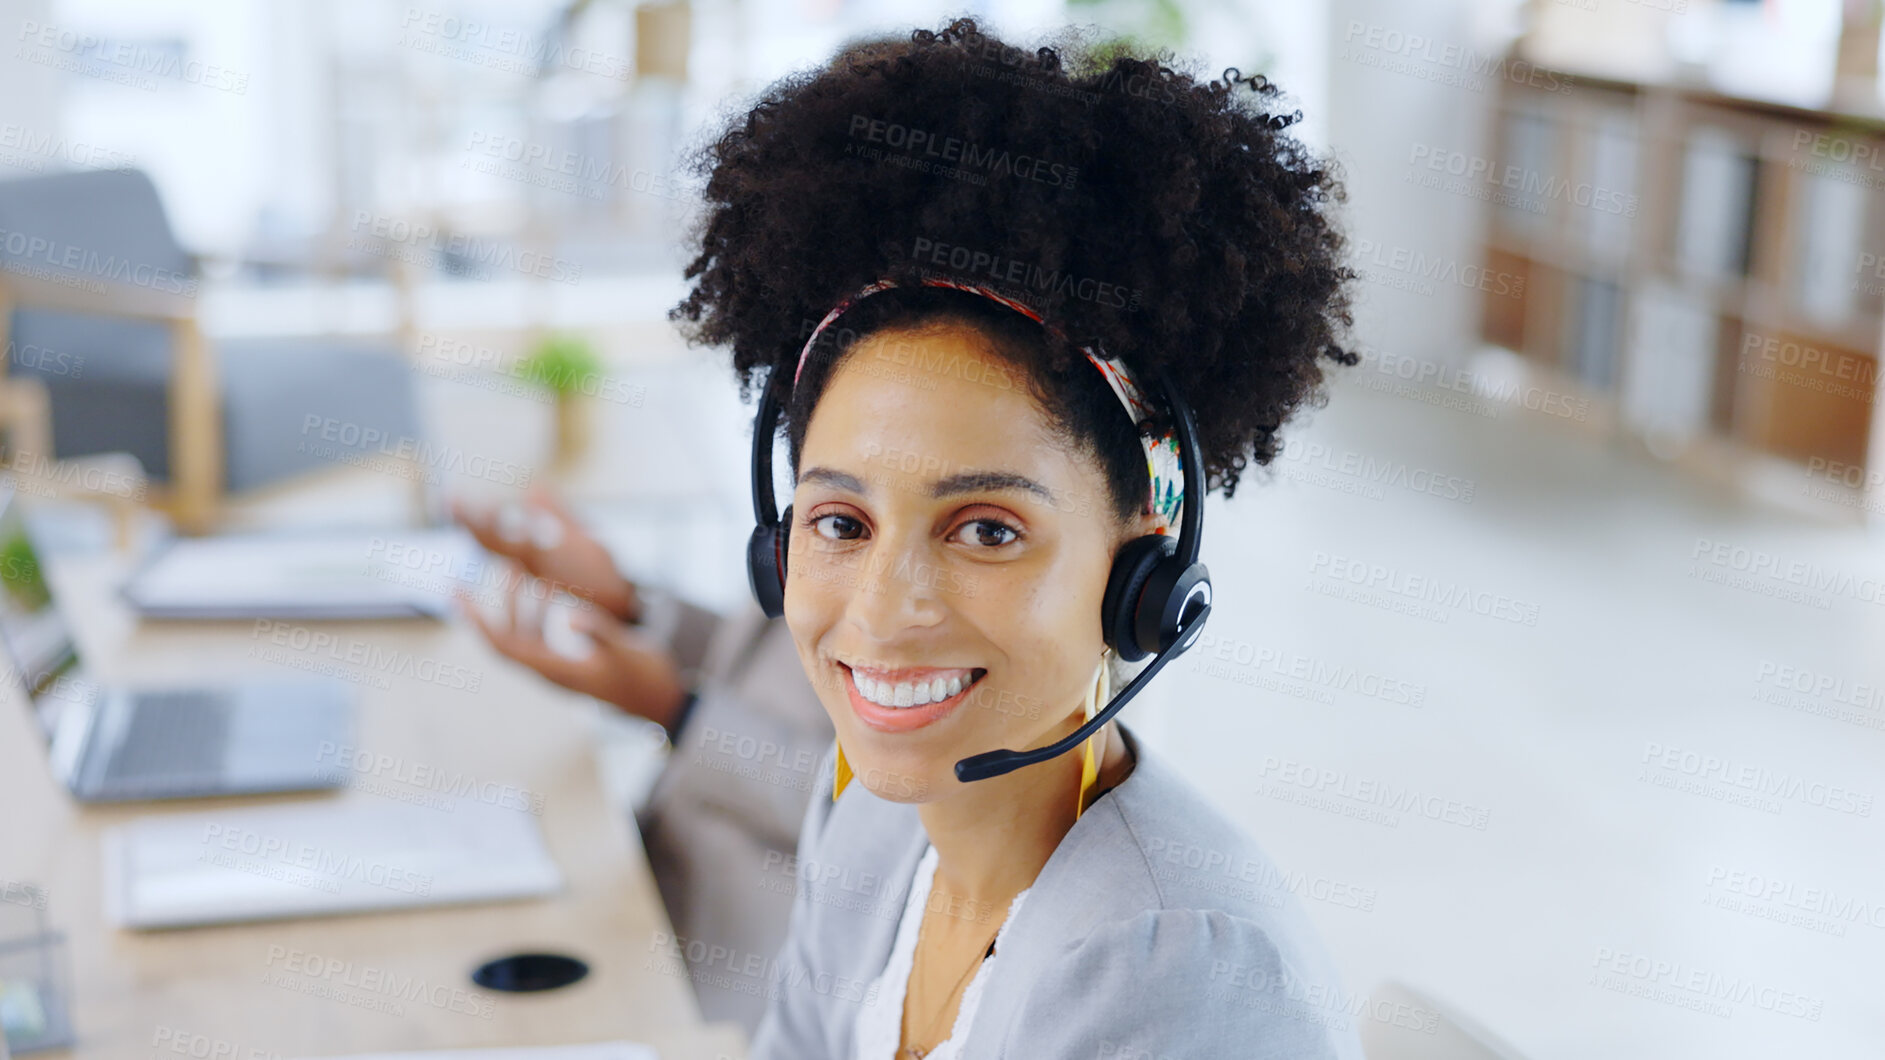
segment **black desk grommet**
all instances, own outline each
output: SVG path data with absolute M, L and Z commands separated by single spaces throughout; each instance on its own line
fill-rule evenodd
M 493 959 L 478 967 L 471 975 L 475 985 L 496 991 L 513 992 L 536 992 L 557 989 L 578 982 L 588 974 L 588 965 L 579 959 L 563 955 L 543 953 L 524 953 Z

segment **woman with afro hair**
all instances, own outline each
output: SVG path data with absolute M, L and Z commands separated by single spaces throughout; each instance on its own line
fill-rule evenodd
M 705 202 L 689 295 L 673 312 L 695 341 L 729 347 L 745 390 L 778 400 L 793 477 L 782 529 L 782 612 L 801 661 L 837 731 L 800 836 L 792 926 L 777 961 L 739 965 L 770 997 L 752 1052 L 757 1059 L 1360 1057 L 1344 990 L 1312 927 L 1264 854 L 1123 726 L 1111 721 L 1072 752 L 972 783 L 957 779 L 956 762 L 996 749 L 1040 749 L 1074 734 L 1131 674 L 1101 619 L 1116 555 L 1145 535 L 1176 534 L 1185 505 L 1168 394 L 1192 409 L 1203 484 L 1230 496 L 1250 463 L 1268 464 L 1294 409 L 1322 399 L 1323 362 L 1354 364 L 1340 337 L 1349 320 L 1342 238 L 1328 216 L 1341 191 L 1333 173 L 1286 132 L 1299 116 L 1273 113 L 1277 90 L 1260 76 L 1200 82 L 1158 60 L 1067 42 L 1023 52 L 961 19 L 938 32 L 848 46 L 825 66 L 775 85 L 707 148 Z

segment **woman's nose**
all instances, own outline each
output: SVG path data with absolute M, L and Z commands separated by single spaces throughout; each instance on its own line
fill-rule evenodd
M 928 628 L 940 623 L 948 610 L 945 597 L 950 580 L 939 564 L 920 546 L 910 545 L 889 549 L 880 544 L 864 552 L 856 578 L 849 585 L 850 595 L 846 609 L 847 618 L 873 640 L 889 641 L 910 630 Z

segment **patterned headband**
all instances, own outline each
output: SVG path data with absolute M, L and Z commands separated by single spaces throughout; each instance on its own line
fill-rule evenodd
M 1179 524 L 1184 497 L 1181 451 L 1174 430 L 1154 436 L 1138 433 L 1147 457 L 1150 494 L 1142 511 L 1153 513 L 1159 522 L 1158 532 L 1164 533 Z M 1098 369 L 1136 427 L 1140 427 L 1153 411 L 1144 390 L 1123 362 L 1083 346 L 1079 350 Z M 860 301 L 873 294 L 899 285 L 892 280 L 879 280 L 834 306 L 813 330 L 801 350 L 793 379 L 795 389 L 815 344 L 827 327 Z M 925 286 L 948 288 L 977 294 L 1001 304 L 1047 327 L 1039 311 L 985 287 L 928 277 L 921 282 Z

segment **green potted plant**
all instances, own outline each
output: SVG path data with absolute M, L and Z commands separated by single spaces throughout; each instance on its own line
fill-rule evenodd
M 517 366 L 516 375 L 525 381 L 544 388 L 554 395 L 556 430 L 555 460 L 562 465 L 573 463 L 587 448 L 591 433 L 591 410 L 588 396 L 594 393 L 601 374 L 601 360 L 588 340 L 576 335 L 554 334 L 541 340 Z

